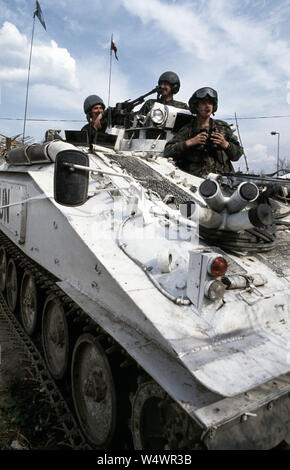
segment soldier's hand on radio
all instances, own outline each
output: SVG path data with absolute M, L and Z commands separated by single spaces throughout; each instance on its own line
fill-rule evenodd
M 225 139 L 224 135 L 218 132 L 213 132 L 211 135 L 211 141 L 216 144 L 223 148 L 224 149 L 228 148 L 229 144 L 229 142 Z
M 186 146 L 189 147 L 190 147 L 203 144 L 204 146 L 206 143 L 206 142 L 208 135 L 206 132 L 201 132 L 194 137 L 187 140 L 186 142 Z

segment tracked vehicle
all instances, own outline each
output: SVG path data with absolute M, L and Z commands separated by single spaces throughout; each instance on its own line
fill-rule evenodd
M 289 439 L 290 413 L 290 322 L 289 213 L 289 179 L 261 178 L 242 175 L 210 175 L 205 180 L 183 172 L 161 154 L 166 141 L 188 117 L 187 111 L 157 105 L 142 123 L 137 114 L 129 127 L 115 126 L 106 141 L 88 145 L 80 140 L 77 145 L 60 140 L 30 145 L 11 151 L 0 169 L 1 212 L 0 285 L 10 310 L 19 316 L 26 334 L 36 338 L 50 374 L 65 393 L 87 441 L 93 448 L 132 447 L 136 449 L 269 449 Z

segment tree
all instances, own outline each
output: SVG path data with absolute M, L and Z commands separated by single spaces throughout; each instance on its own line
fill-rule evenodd
M 290 172 L 290 158 L 288 157 L 284 157 L 279 159 L 279 171 L 287 173 Z

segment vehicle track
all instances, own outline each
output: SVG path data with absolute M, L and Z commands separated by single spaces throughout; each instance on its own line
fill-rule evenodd
M 17 341 L 23 352 L 29 362 L 31 371 L 34 379 L 38 382 L 41 389 L 45 394 L 47 400 L 52 407 L 54 412 L 57 417 L 57 426 L 63 431 L 65 438 L 63 443 L 75 450 L 86 449 L 91 449 L 85 440 L 74 417 L 65 400 L 61 392 L 47 369 L 44 361 L 31 339 L 26 335 L 17 319 L 9 310 L 3 295 L 0 295 L 0 318 L 1 324 L 9 326 L 8 334 L 13 341 Z
M 116 418 L 117 422 L 115 436 L 107 449 L 133 449 L 132 435 L 140 426 L 136 420 L 136 414 L 140 416 L 137 421 L 142 419 L 143 398 L 140 405 L 140 396 L 143 396 L 143 388 L 146 383 L 146 398 L 150 399 L 150 390 L 153 400 L 160 400 L 158 407 L 166 408 L 174 403 L 168 396 L 145 372 L 128 354 L 124 349 L 99 326 L 55 284 L 57 279 L 43 268 L 29 258 L 0 231 L 0 248 L 5 250 L 8 259 L 13 259 L 17 267 L 18 277 L 28 272 L 32 275 L 38 288 L 42 293 L 42 305 L 49 298 L 57 299 L 64 307 L 66 317 L 70 326 L 70 333 L 73 337 L 74 344 L 80 335 L 91 337 L 101 345 L 112 370 L 117 394 Z M 0 320 L 9 324 L 10 336 L 20 344 L 25 355 L 29 361 L 34 378 L 40 386 L 57 417 L 57 426 L 63 431 L 65 438 L 63 443 L 75 450 L 104 448 L 90 445 L 79 425 L 71 394 L 71 380 L 68 367 L 64 379 L 56 380 L 52 375 L 45 361 L 40 330 L 31 336 L 26 333 L 17 317 L 9 308 L 4 293 L 0 294 Z M 159 438 L 179 448 L 173 434 L 180 435 L 184 425 L 180 429 L 180 423 L 188 423 L 189 419 L 179 406 L 173 405 L 169 420 L 163 420 L 166 424 L 160 427 Z M 186 425 L 186 437 L 179 443 L 186 446 L 191 440 L 190 424 Z M 140 436 L 136 441 L 138 448 L 143 448 Z M 153 409 L 149 414 L 153 417 L 158 410 Z M 0 262 L 0 275 L 2 275 L 3 267 Z M 132 413 L 132 407 L 135 408 L 135 419 Z M 18 286 L 13 287 L 19 291 L 19 279 Z
M 50 403 L 57 418 L 57 425 L 63 432 L 65 437 L 64 444 L 75 450 L 85 449 L 91 449 L 84 437 L 75 418 L 62 393 L 49 371 L 44 360 L 35 344 L 23 329 L 20 323 L 14 314 L 9 309 L 4 295 L 0 293 L 0 320 L 4 327 L 7 326 L 7 333 L 13 342 L 17 342 L 29 362 L 31 371 L 34 379 L 38 382 L 41 389 L 45 394 L 47 401 Z M 53 277 L 44 271 L 41 267 L 37 267 L 29 260 L 0 232 L 0 242 L 7 252 L 17 263 L 23 270 L 28 270 L 33 273 L 37 283 L 40 287 L 44 288 L 47 293 L 53 292 L 55 296 L 62 297 L 62 301 L 67 304 L 71 301 L 55 286 Z
M 69 366 L 74 343 L 81 334 L 91 334 L 102 346 L 114 372 L 118 393 L 124 382 L 137 383 L 137 369 L 135 363 L 121 347 L 55 284 L 58 279 L 24 254 L 17 246 L 12 243 L 4 233 L 0 231 L 0 248 L 5 250 L 7 260 L 12 258 L 17 268 L 18 285 L 16 289 L 20 292 L 20 280 L 24 273 L 30 273 L 34 280 L 41 298 L 41 308 L 45 303 L 45 299 L 52 298 L 58 301 L 64 308 L 66 318 L 68 322 L 72 341 L 69 362 Z M 65 438 L 63 443 L 75 450 L 84 450 L 100 448 L 95 446 L 91 446 L 81 429 L 76 414 L 71 391 L 70 367 L 67 367 L 65 377 L 61 380 L 56 380 L 51 374 L 46 362 L 41 337 L 40 318 L 38 318 L 38 326 L 35 333 L 31 337 L 27 334 L 15 313 L 19 306 L 19 298 L 17 302 L 17 308 L 13 313 L 10 308 L 5 289 L 0 295 L 0 320 L 9 325 L 10 337 L 20 345 L 30 365 L 34 378 L 39 384 L 56 415 L 58 423 L 57 427 L 63 431 Z M 120 411 L 119 428 L 122 419 L 122 430 L 117 431 L 112 443 L 112 449 L 121 448 L 128 449 L 133 448 L 132 439 L 129 424 L 130 403 L 129 396 L 131 392 L 127 390 L 122 396 L 122 402 L 118 401 L 118 407 Z M 3 267 L 0 262 L 0 275 L 3 275 Z

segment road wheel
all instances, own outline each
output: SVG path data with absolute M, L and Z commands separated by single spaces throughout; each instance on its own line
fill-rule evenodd
M 31 336 L 34 332 L 36 327 L 38 316 L 38 308 L 39 304 L 37 287 L 33 276 L 26 270 L 22 278 L 20 294 L 20 318 L 25 331 Z
M 5 248 L 1 246 L 0 249 L 0 291 L 3 293 L 5 289 L 6 285 L 7 267 L 7 257 Z
M 70 344 L 68 326 L 64 310 L 58 299 L 51 295 L 47 299 L 44 305 L 42 320 L 42 341 L 44 354 L 48 368 L 55 379 L 62 379 L 66 372 L 68 364 Z
M 18 298 L 18 274 L 15 262 L 11 257 L 8 262 L 7 268 L 6 285 L 6 295 L 7 301 L 9 308 L 13 313 L 16 309 Z
M 72 363 L 72 387 L 74 403 L 79 422 L 84 433 L 89 442 L 94 446 L 100 448 L 107 448 L 113 437 L 116 426 L 116 392 L 111 370 L 107 357 L 101 345 L 93 335 L 89 334 L 84 334 L 78 338 L 73 352 Z

